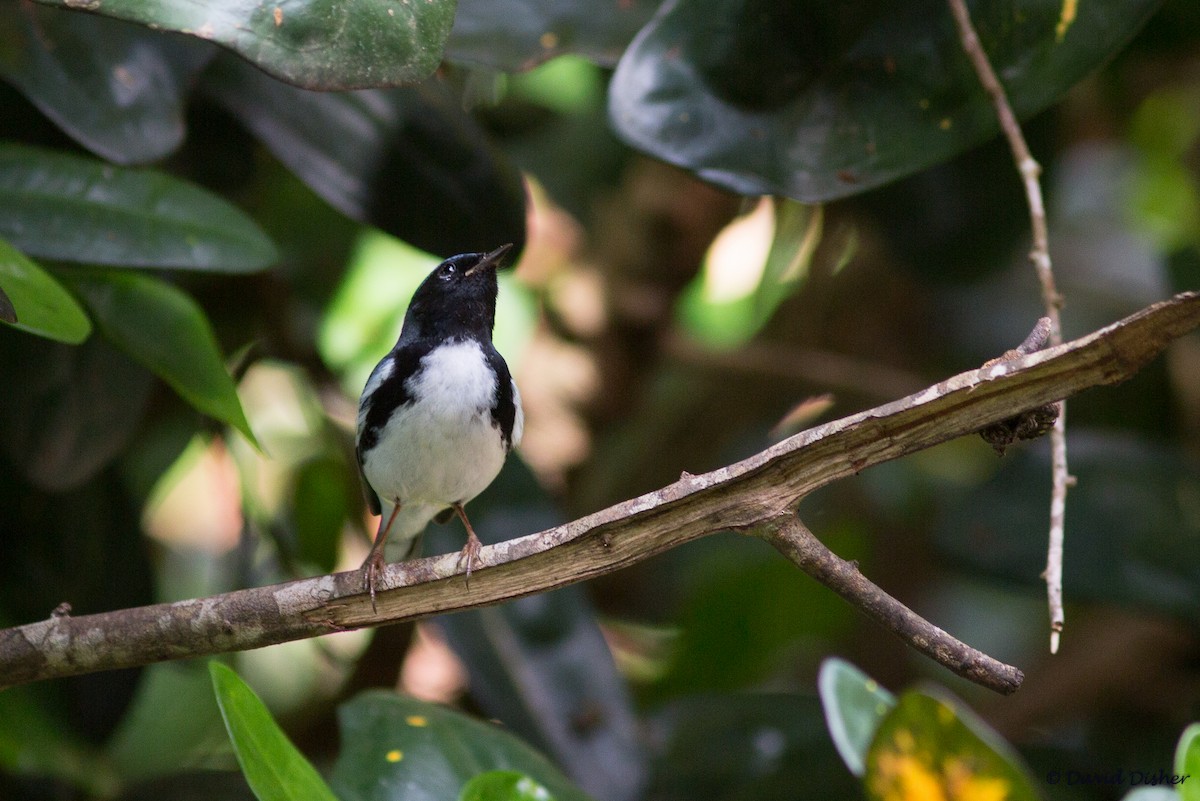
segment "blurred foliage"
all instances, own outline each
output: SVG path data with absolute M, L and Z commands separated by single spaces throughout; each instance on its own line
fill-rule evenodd
M 777 431 L 889 401 L 1012 348 L 1040 313 L 1019 178 L 940 2 L 778 5 L 748 0 L 593 3 L 538 0 L 331 4 L 113 0 L 97 5 L 0 1 L 0 625 L 192 597 L 358 565 L 368 532 L 353 456 L 354 402 L 368 371 L 395 339 L 409 294 L 440 257 L 514 241 L 523 257 L 502 280 L 496 335 L 526 399 L 526 441 L 471 513 L 485 542 L 523 535 L 763 449 Z M 833 549 L 930 620 L 1027 673 L 1016 697 L 994 699 L 910 653 L 750 536 L 714 535 L 587 584 L 420 624 L 338 635 L 236 655 L 234 672 L 189 661 L 47 683 L 0 692 L 0 799 L 160 799 L 280 797 L 583 798 L 629 801 L 968 796 L 963 788 L 1072 801 L 1124 798 L 1136 773 L 1169 772 L 1195 774 L 1200 706 L 1200 449 L 1200 341 L 1191 336 L 1125 386 L 1085 394 L 1068 405 L 1073 488 L 1067 507 L 1067 627 L 1060 656 L 1048 658 L 1041 586 L 1049 489 L 1046 443 L 1031 443 L 998 460 L 984 442 L 967 438 L 872 470 L 806 498 L 800 513 Z M 1083 334 L 1175 291 L 1200 288 L 1200 8 L 1189 0 L 977 0 L 971 9 L 1042 165 L 1067 335 Z M 427 532 L 425 553 L 457 550 L 464 534 L 457 522 Z M 926 685 L 889 695 L 921 678 L 947 683 L 966 703 Z M 1122 778 L 1119 782 L 1051 782 L 1072 774 Z M 1177 797 L 1159 786 L 1136 797 Z

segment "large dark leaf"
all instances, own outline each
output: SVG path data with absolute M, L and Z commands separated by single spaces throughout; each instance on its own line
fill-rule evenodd
M 31 483 L 47 491 L 61 492 L 83 484 L 124 449 L 136 430 L 153 384 L 152 375 L 101 338 L 94 336 L 80 346 L 65 346 L 0 330 L 0 375 L 4 376 L 4 391 L 0 393 L 0 449 Z
M 12 0 L 2 0 L 0 10 L 0 75 L 17 87 L 58 126 L 90 151 L 121 165 L 158 160 L 175 150 L 184 136 L 183 99 L 190 80 L 217 49 L 213 45 L 188 37 L 174 36 L 108 18 L 58 10 Z
M 455 651 L 469 668 L 471 693 L 484 712 L 550 755 L 589 793 L 609 801 L 623 801 L 640 797 L 647 774 L 646 755 L 638 736 L 632 701 L 597 623 L 595 613 L 585 592 L 577 586 L 537 595 L 497 606 L 439 618 L 437 622 Z M 470 507 L 471 520 L 485 543 L 532 533 L 563 522 L 563 515 L 524 463 L 511 456 L 497 479 Z M 460 547 L 465 534 L 458 523 L 427 530 L 428 552 L 453 551 Z
M 353 219 L 370 223 L 428 252 L 444 256 L 460 252 L 489 250 L 507 241 L 521 247 L 525 238 L 525 194 L 519 173 L 505 162 L 476 124 L 440 84 L 432 81 L 406 88 L 345 93 L 320 93 L 282 85 L 234 59 L 222 59 L 206 76 L 208 91 L 239 118 L 281 161 L 330 204 Z
M 870 0 L 841 3 L 776 3 L 769 0 L 695 0 L 669 3 L 629 46 L 611 83 L 610 115 L 619 133 L 635 147 L 743 194 L 782 194 L 813 203 L 854 194 L 947 159 L 999 130 L 993 110 L 963 52 L 947 6 L 939 0 L 922 0 L 901 4 Z M 1021 117 L 1043 109 L 1128 42 L 1161 0 L 1119 0 L 1104 4 L 1033 0 L 1017 5 L 1005 0 L 978 0 L 971 8 L 982 42 Z
M 247 215 L 213 194 L 171 176 L 149 170 L 118 168 L 82 157 L 13 144 L 0 144 L 0 235 L 30 256 L 117 266 L 150 266 L 246 273 L 267 267 L 278 257 L 273 244 Z
M 328 0 L 290 0 L 286 3 L 264 3 L 257 0 L 210 0 L 200 3 L 165 0 L 106 0 L 82 5 L 86 10 L 139 23 L 158 30 L 182 32 L 223 45 L 279 79 L 312 88 L 329 90 L 396 85 L 418 81 L 432 74 L 438 65 L 454 16 L 455 0 L 422 0 L 418 2 L 393 2 L 389 0 L 361 0 L 339 3 Z M 49 5 L 67 8 L 81 8 L 78 0 L 39 0 Z
M 479 774 L 495 770 L 515 771 L 531 777 L 550 792 L 556 801 L 587 801 L 587 797 L 570 783 L 550 762 L 517 738 L 501 728 L 436 705 L 387 692 L 373 691 L 361 694 L 339 708 L 342 747 L 329 782 L 341 801 L 442 801 L 457 798 L 465 785 Z
M 577 53 L 604 65 L 613 65 L 637 32 L 649 19 L 660 3 L 654 0 L 508 0 L 461 0 L 446 48 L 446 56 L 449 60 L 482 65 L 505 71 L 526 70 L 557 55 Z

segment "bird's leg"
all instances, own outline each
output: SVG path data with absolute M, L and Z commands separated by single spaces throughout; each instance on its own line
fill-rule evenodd
M 373 613 L 377 612 L 376 603 L 376 585 L 379 574 L 384 569 L 384 547 L 392 525 L 402 505 L 397 501 L 386 521 L 378 531 L 371 549 L 361 568 L 363 577 L 364 588 L 370 593 Z
M 473 567 L 479 563 L 479 557 L 482 546 L 481 542 L 476 535 L 468 519 L 461 503 L 453 503 L 452 508 L 465 526 L 468 536 L 468 540 L 461 552 L 456 566 L 461 565 L 464 559 L 466 560 L 466 582 L 469 587 L 469 580 Z

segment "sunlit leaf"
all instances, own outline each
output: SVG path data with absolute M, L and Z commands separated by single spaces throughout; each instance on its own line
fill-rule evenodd
M 871 0 L 844 3 L 776 3 L 769 0 L 691 0 L 667 2 L 653 21 L 644 27 L 621 59 L 610 87 L 610 116 L 619 134 L 631 145 L 742 194 L 782 194 L 811 203 L 858 193 L 944 160 L 997 133 L 996 115 L 965 55 L 946 4 L 929 0 L 900 4 Z M 1160 0 L 1122 0 L 1101 4 L 1037 0 L 1016 6 L 1000 0 L 981 0 L 970 5 L 979 35 L 1019 114 L 1026 117 L 1045 107 L 1125 45 L 1160 4 Z
M 295 747 L 276 723 L 266 707 L 250 687 L 243 682 L 232 669 L 214 660 L 209 666 L 214 691 L 235 753 L 248 783 L 259 801 L 338 801 L 314 767 Z
M 86 6 L 88 10 L 162 30 L 182 32 L 223 45 L 277 78 L 311 88 L 327 90 L 396 85 L 413 82 L 429 76 L 437 68 L 454 16 L 455 0 L 424 0 L 412 3 L 395 0 L 357 0 L 351 3 L 331 3 L 324 0 L 291 0 L 272 4 L 242 0 L 209 0 L 203 3 L 183 3 L 170 0 L 107 0 Z M 67 8 L 78 8 L 78 0 L 39 0 L 49 5 Z
M 196 186 L 156 171 L 114 167 L 89 158 L 8 143 L 0 145 L 0 234 L 29 256 L 116 266 L 151 266 L 229 272 L 251 272 L 267 267 L 278 257 L 273 244 L 249 217 L 229 203 Z
M 951 801 L 1038 801 L 1039 795 L 1015 751 L 962 704 L 943 693 L 933 695 L 911 690 L 902 695 L 881 723 L 867 752 L 864 785 L 869 798 L 885 801 L 926 801 L 931 798 L 942 798 Z
M 831 737 L 847 767 L 857 776 L 863 776 L 866 769 L 866 755 L 875 733 L 888 711 L 896 705 L 895 697 L 876 682 L 850 663 L 837 658 L 828 658 L 822 663 L 818 678 L 818 687 Z
M 184 292 L 157 278 L 132 271 L 78 271 L 68 274 L 71 284 L 83 299 L 105 337 L 162 378 L 198 410 L 236 428 L 251 441 L 256 441 L 244 414 L 233 380 L 226 368 L 214 335 L 202 309 Z
M 184 137 L 183 100 L 192 78 L 217 50 L 213 45 L 190 37 L 176 36 L 92 14 L 83 14 L 6 0 L 0 3 L 0 39 L 12 43 L 0 49 L 0 73 L 67 134 L 96 154 L 119 164 L 143 163 L 160 159 L 175 150 Z
M 69 292 L 63 288 L 55 278 L 4 240 L 0 238 L 0 321 L 24 331 L 71 344 L 79 343 L 87 338 L 91 330 L 91 324 L 83 310 Z

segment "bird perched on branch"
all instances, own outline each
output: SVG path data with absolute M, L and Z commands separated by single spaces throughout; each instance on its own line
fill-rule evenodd
M 384 547 L 390 536 L 394 543 L 403 543 L 402 559 L 410 556 L 430 518 L 443 522 L 456 513 L 466 528 L 468 540 L 461 553 L 468 579 L 482 547 L 464 511 L 464 505 L 483 491 L 497 476 L 509 451 L 519 443 L 524 425 L 519 392 L 505 361 L 492 342 L 498 287 L 496 268 L 512 246 L 506 245 L 488 253 L 469 253 L 451 257 L 437 266 L 417 289 L 408 308 L 397 344 L 372 371 L 363 391 L 358 408 L 356 450 L 367 501 L 373 513 L 381 515 L 378 532 L 362 570 L 364 585 L 375 605 L 376 584 L 385 562 Z

